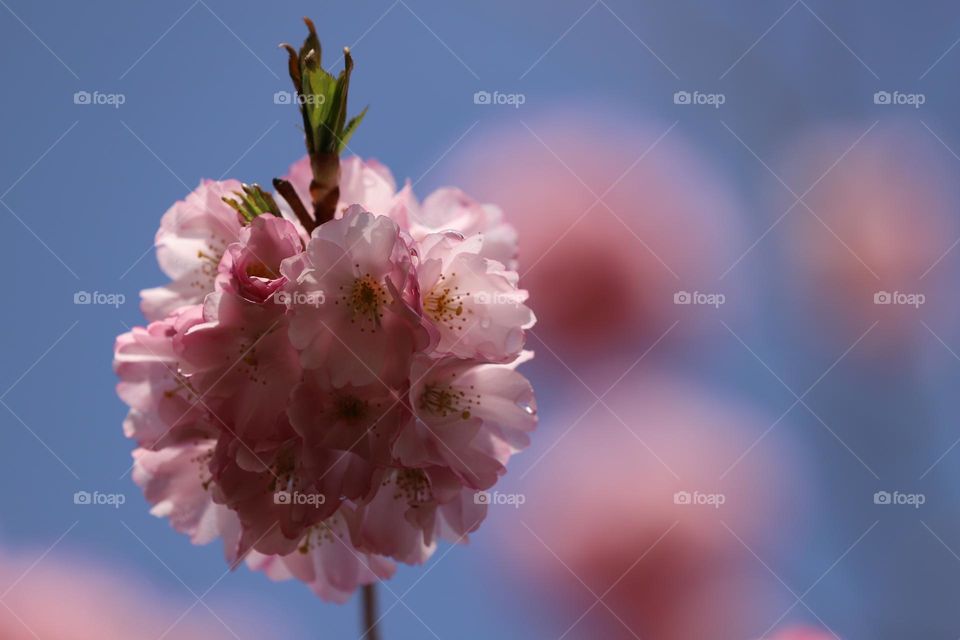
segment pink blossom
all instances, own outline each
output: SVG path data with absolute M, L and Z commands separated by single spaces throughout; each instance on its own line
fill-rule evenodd
M 204 322 L 190 327 L 180 339 L 182 354 L 181 371 L 189 378 L 192 388 L 215 415 L 223 427 L 239 434 L 260 433 L 271 434 L 284 413 L 289 392 L 300 376 L 299 358 L 287 336 L 287 320 L 284 306 L 279 304 L 255 304 L 228 292 L 216 292 L 208 296 L 203 307 Z
M 189 536 L 194 544 L 205 545 L 217 538 L 234 539 L 239 535 L 239 523 L 235 515 L 225 508 L 212 502 L 208 489 L 212 480 L 208 466 L 216 443 L 211 439 L 167 447 L 157 451 L 138 449 L 133 452 L 134 462 L 133 479 L 144 491 L 145 498 L 152 504 L 151 514 L 160 517 L 168 517 L 174 529 Z M 236 560 L 237 552 L 236 547 L 226 549 L 228 559 Z
M 421 205 L 417 203 L 410 190 L 406 190 L 404 202 L 412 236 L 419 241 L 431 233 L 452 231 L 468 238 L 476 236 L 480 241 L 479 253 L 484 257 L 498 262 L 515 271 L 517 267 L 517 234 L 515 229 L 504 222 L 502 211 L 494 205 L 481 204 L 458 188 L 440 188 L 430 194 Z
M 368 548 L 407 564 L 419 564 L 425 562 L 435 550 L 438 538 L 443 538 L 455 543 L 466 542 L 467 534 L 477 529 L 486 516 L 487 505 L 482 501 L 475 499 L 476 491 L 464 486 L 456 474 L 441 466 L 422 469 L 395 469 L 387 474 L 374 498 L 360 509 L 357 541 L 360 548 Z
M 296 550 L 298 542 L 309 529 L 332 516 L 340 507 L 342 499 L 337 489 L 343 487 L 349 491 L 349 481 L 341 478 L 350 469 L 348 460 L 340 469 L 332 468 L 335 473 L 318 476 L 304 466 L 301 443 L 288 427 L 279 429 L 274 438 L 245 441 L 227 434 L 219 438 L 209 466 L 214 482 L 212 500 L 226 506 L 238 516 L 242 529 L 239 545 L 240 553 L 245 553 L 252 548 L 267 554 L 287 554 Z M 369 481 L 364 485 L 364 476 L 354 473 L 353 484 L 369 491 Z M 309 501 L 299 501 L 299 496 L 307 496 Z
M 364 386 L 345 385 L 339 388 L 334 386 L 326 369 L 305 371 L 302 381 L 293 389 L 288 409 L 291 424 L 303 440 L 307 457 L 324 455 L 331 450 L 358 457 L 371 465 L 388 466 L 392 464 L 392 448 L 400 429 L 409 416 L 397 393 L 377 381 Z M 313 461 L 314 466 L 320 466 L 320 458 Z
M 176 203 L 162 216 L 160 228 L 156 235 L 157 258 L 162 271 L 173 280 L 170 284 L 141 292 L 143 314 L 150 320 L 158 320 L 181 307 L 202 302 L 205 295 L 213 291 L 219 263 L 228 246 L 239 238 L 241 227 L 240 217 L 232 207 L 223 201 L 224 197 L 236 198 L 236 192 L 242 192 L 242 184 L 236 180 L 218 181 L 205 180 L 183 200 Z
M 239 241 L 230 245 L 219 265 L 217 282 L 219 286 L 251 302 L 264 303 L 287 282 L 280 272 L 281 261 L 303 251 L 303 240 L 297 228 L 289 220 L 269 215 L 260 215 L 241 231 Z
M 215 433 L 207 418 L 206 410 L 198 401 L 198 397 L 188 381 L 180 373 L 180 357 L 177 346 L 178 338 L 190 327 L 202 322 L 202 310 L 199 305 L 180 309 L 164 320 L 153 322 L 145 328 L 138 327 L 116 338 L 114 368 L 120 380 L 117 386 L 118 395 L 129 405 L 130 410 L 124 424 L 125 435 L 136 440 L 142 446 L 154 447 L 199 437 L 210 437 Z
M 341 160 L 340 199 L 336 215 L 340 218 L 351 205 L 359 205 L 365 210 L 376 214 L 389 216 L 415 239 L 420 240 L 432 233 L 452 231 L 467 237 L 480 236 L 482 240 L 481 256 L 501 262 L 513 271 L 517 268 L 517 231 L 504 221 L 503 212 L 496 205 L 479 203 L 460 189 L 449 187 L 439 189 L 428 195 L 422 203 L 418 201 L 409 182 L 398 192 L 395 179 L 387 167 L 375 160 L 362 160 L 356 156 Z M 308 156 L 291 165 L 286 177 L 294 186 L 301 200 L 309 210 L 311 201 L 309 189 L 312 174 Z
M 137 441 L 133 476 L 157 514 L 200 545 L 221 538 L 230 565 L 243 561 L 275 580 L 299 579 L 323 599 L 342 602 L 358 587 L 391 577 L 397 563 L 422 564 L 443 540 L 460 543 L 482 523 L 487 510 L 475 491 L 491 487 L 504 472 L 511 456 L 526 447 L 537 418 L 532 386 L 515 368 L 531 356 L 523 350 L 526 333 L 535 321 L 513 267 L 517 240 L 494 207 L 481 206 L 455 189 L 442 190 L 416 205 L 409 183 L 400 193 L 386 167 L 351 158 L 342 162 L 340 202 L 336 216 L 307 235 L 293 221 L 266 213 L 243 221 L 218 198 L 240 189 L 239 183 L 208 183 L 165 215 L 159 238 L 162 265 L 179 256 L 178 269 L 164 269 L 176 280 L 170 286 L 145 293 L 145 304 L 159 315 L 155 322 L 119 336 L 114 352 L 119 395 L 130 407 L 124 432 Z M 302 161 L 291 168 L 290 180 L 308 202 L 310 168 Z M 189 295 L 183 294 L 180 275 L 190 281 Z
M 408 467 L 439 466 L 448 468 L 456 474 L 466 486 L 476 489 L 490 488 L 505 471 L 505 466 L 511 456 L 529 444 L 528 434 L 536 425 L 536 405 L 530 383 L 514 369 L 531 354 L 526 354 L 512 363 L 503 365 L 451 358 L 435 361 L 420 355 L 414 362 L 410 373 L 414 382 L 410 391 L 410 403 L 416 419 L 401 435 L 396 450 L 399 459 Z
M 335 386 L 347 384 L 362 385 L 379 380 L 390 380 L 405 377 L 413 352 L 425 346 L 427 335 L 420 325 L 413 268 L 408 249 L 396 224 L 386 216 L 377 216 L 353 206 L 342 218 L 328 222 L 315 230 L 304 254 L 283 264 L 281 271 L 289 279 L 288 297 L 292 299 L 290 322 L 290 341 L 300 353 L 304 368 L 326 367 Z
M 508 270 L 500 263 L 481 256 L 483 239 L 478 235 L 465 238 L 453 233 L 427 235 L 419 244 L 421 255 L 418 272 L 423 312 L 439 332 L 438 354 L 451 354 L 466 358 L 474 357 L 501 362 L 512 360 L 518 355 L 524 344 L 524 330 L 533 326 L 535 318 L 531 310 L 523 304 L 528 292 L 518 289 L 518 274 Z
M 150 513 L 162 517 L 169 517 L 175 529 L 190 536 L 194 544 L 207 544 L 219 537 L 224 539 L 224 550 L 228 563 L 234 565 L 243 560 L 252 569 L 263 572 L 273 580 L 299 579 L 304 582 L 322 599 L 345 603 L 356 587 L 391 577 L 396 567 L 388 559 L 358 551 L 352 545 L 345 519 L 348 512 L 342 512 L 308 529 L 294 545 L 294 551 L 285 555 L 266 554 L 252 550 L 241 551 L 241 524 L 236 512 L 214 502 L 211 495 L 212 479 L 205 465 L 213 455 L 211 442 L 169 448 L 159 452 L 135 450 L 134 480 L 144 489 L 146 498 L 155 504 Z
M 350 528 L 348 522 L 348 512 L 342 510 L 308 531 L 298 545 L 296 552 L 283 556 L 266 555 L 251 551 L 246 561 L 252 569 L 264 572 L 271 579 L 277 581 L 296 579 L 306 583 L 321 599 L 341 603 L 346 602 L 358 586 L 370 584 L 392 577 L 396 568 L 392 561 L 381 556 L 360 552 L 354 548 L 350 539 Z

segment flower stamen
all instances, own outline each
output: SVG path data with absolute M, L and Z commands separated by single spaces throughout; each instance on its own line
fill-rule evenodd
M 339 287 L 342 292 L 338 301 L 342 300 L 350 310 L 351 316 L 351 323 L 355 323 L 359 317 L 361 322 L 370 323 L 370 330 L 374 330 L 378 327 L 384 315 L 382 309 L 388 302 L 387 292 L 384 286 L 367 272 L 366 274 L 355 279 L 348 293 L 344 291 L 344 286 Z M 366 331 L 361 327 L 360 332 Z
M 471 416 L 471 408 L 479 406 L 480 395 L 476 394 L 475 398 L 468 397 L 466 392 L 455 388 L 438 384 L 425 384 L 424 390 L 419 399 L 419 408 L 440 417 L 459 414 L 462 419 L 467 421 Z
M 425 313 L 431 317 L 437 323 L 446 325 L 450 330 L 462 330 L 467 320 L 464 312 L 467 311 L 462 302 L 462 298 L 469 297 L 470 293 L 460 293 L 458 286 L 449 287 L 444 285 L 445 276 L 441 275 L 439 280 L 424 299 L 423 308 Z M 455 272 L 450 277 L 456 277 Z

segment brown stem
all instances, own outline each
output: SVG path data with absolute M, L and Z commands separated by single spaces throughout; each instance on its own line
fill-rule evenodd
M 338 153 L 317 153 L 311 155 L 311 166 L 314 177 L 311 182 L 310 189 L 314 210 L 314 215 L 317 225 L 321 225 L 334 218 L 340 194 L 339 185 L 340 162 Z
M 273 186 L 289 205 L 301 223 L 305 228 L 308 234 L 317 226 L 316 221 L 311 217 L 292 184 L 288 181 L 276 177 L 273 181 Z
M 377 614 L 377 603 L 376 584 L 363 585 L 362 591 L 363 609 L 362 613 L 363 637 L 369 640 L 380 640 L 380 635 L 377 626 L 378 619 Z

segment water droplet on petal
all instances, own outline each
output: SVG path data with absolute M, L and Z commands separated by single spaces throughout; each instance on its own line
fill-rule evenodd
M 517 405 L 529 415 L 535 415 L 536 411 L 531 401 L 524 400 L 517 401 Z

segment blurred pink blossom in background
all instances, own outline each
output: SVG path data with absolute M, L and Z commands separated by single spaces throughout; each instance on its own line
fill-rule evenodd
M 672 295 L 679 290 L 718 290 L 717 277 L 732 264 L 741 248 L 739 207 L 733 194 L 716 170 L 669 124 L 622 116 L 594 107 L 556 111 L 503 124 L 458 146 L 451 175 L 462 176 L 468 187 L 483 200 L 498 203 L 523 240 L 519 260 L 523 282 L 531 294 L 539 320 L 536 333 L 565 359 L 588 361 L 615 344 L 652 342 L 672 324 L 677 314 Z
M 814 300 L 817 312 L 829 315 L 831 327 L 846 326 L 857 333 L 879 319 L 878 333 L 870 343 L 895 348 L 899 340 L 924 330 L 917 317 L 929 319 L 931 314 L 950 309 L 956 300 L 950 287 L 951 246 L 959 234 L 955 217 L 958 201 L 955 176 L 951 166 L 955 161 L 921 125 L 893 121 L 871 127 L 866 123 L 820 125 L 801 134 L 785 152 L 784 180 L 799 196 L 810 187 L 810 193 L 787 215 L 777 236 L 787 243 L 787 254 L 808 291 L 804 299 Z M 789 208 L 795 198 L 777 184 L 775 217 Z M 921 305 L 897 304 L 892 295 L 923 295 Z
M 243 628 L 245 639 L 265 631 L 248 618 L 238 622 L 235 610 L 212 604 L 213 614 L 200 604 L 187 610 L 194 601 L 190 596 L 177 600 L 161 595 L 157 590 L 113 569 L 63 554 L 44 556 L 42 550 L 35 553 L 16 555 L 6 552 L 0 557 L 0 591 L 3 605 L 0 609 L 0 638 L 8 640 L 122 640 L 168 638 L 172 640 L 224 640 L 238 637 L 231 627 Z
M 780 631 L 771 637 L 770 640 L 836 640 L 836 636 L 831 633 L 811 627 L 790 627 Z
M 743 455 L 772 420 L 746 406 L 717 397 L 708 390 L 668 377 L 645 375 L 634 377 L 604 399 L 610 409 L 598 405 L 532 467 L 532 477 L 523 485 L 527 498 L 520 517 L 498 519 L 504 542 L 533 581 L 531 588 L 543 598 L 570 600 L 559 626 L 574 625 L 568 637 L 597 637 L 586 631 L 608 638 L 652 638 L 659 640 L 744 639 L 764 630 L 790 603 L 778 608 L 776 598 L 783 593 L 753 554 L 770 555 L 767 545 L 775 538 L 788 543 L 798 529 L 793 519 L 802 517 L 803 496 L 796 491 L 791 465 L 771 436 Z M 596 599 L 589 592 L 602 597 L 611 612 L 599 605 L 579 623 L 576 617 Z

